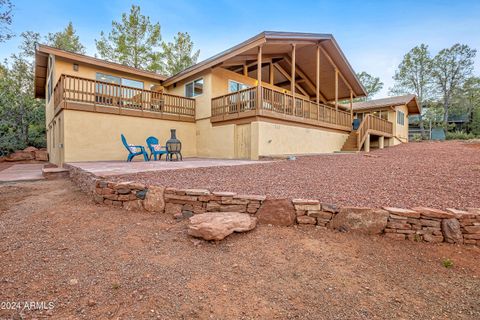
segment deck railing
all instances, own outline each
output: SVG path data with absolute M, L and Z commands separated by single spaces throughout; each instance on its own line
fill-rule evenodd
M 335 110 L 335 108 L 324 104 L 319 104 L 299 96 L 295 96 L 275 89 L 265 87 L 261 87 L 261 99 L 256 98 L 259 92 L 258 87 L 252 87 L 240 91 L 220 96 L 212 99 L 212 117 L 231 116 L 236 114 L 236 118 L 240 117 L 248 111 L 264 111 L 275 117 L 284 118 L 288 116 L 290 120 L 311 120 L 308 122 L 321 124 L 324 123 L 343 127 L 347 128 L 351 128 L 351 117 L 350 113 L 342 110 Z
M 256 87 L 246 89 L 242 90 L 218 97 L 212 99 L 212 116 L 219 116 L 227 114 L 238 114 L 247 111 L 256 109 L 257 101 L 257 91 Z
M 373 133 L 380 135 L 393 135 L 393 125 L 391 122 L 371 114 L 367 114 L 364 118 L 357 130 L 357 147 L 360 149 L 368 134 Z
M 195 100 L 193 99 L 163 93 L 95 80 L 62 74 L 54 89 L 54 103 L 56 107 L 63 102 L 75 102 L 103 106 L 117 107 L 121 109 L 132 109 L 184 116 L 194 118 L 195 114 Z

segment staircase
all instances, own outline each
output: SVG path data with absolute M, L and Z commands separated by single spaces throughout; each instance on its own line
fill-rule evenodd
M 352 151 L 358 151 L 359 149 L 357 144 L 358 142 L 357 135 L 357 131 L 351 131 L 347 139 L 341 149 L 341 151 L 347 151 L 345 152 Z
M 365 142 L 366 146 L 366 151 L 368 152 L 370 145 L 370 135 L 374 135 L 384 137 L 393 137 L 393 124 L 388 121 L 372 115 L 371 114 L 367 114 L 357 129 L 358 130 L 351 131 L 346 141 L 342 147 L 341 151 L 351 152 L 354 151 L 360 151 Z

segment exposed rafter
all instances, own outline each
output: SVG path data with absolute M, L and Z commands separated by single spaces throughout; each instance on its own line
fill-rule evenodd
M 286 78 L 291 82 L 291 77 L 286 70 L 281 67 L 278 63 L 273 63 L 274 67 Z M 297 83 L 295 83 L 295 87 L 306 96 L 310 98 L 309 94 Z
M 310 80 L 303 70 L 297 66 L 296 67 L 296 72 L 305 82 L 308 87 L 314 92 L 316 91 L 316 87 L 314 83 Z M 327 100 L 324 95 L 320 92 L 320 99 L 323 103 L 327 103 Z M 284 60 L 291 65 L 292 65 L 292 62 L 289 56 L 285 56 Z

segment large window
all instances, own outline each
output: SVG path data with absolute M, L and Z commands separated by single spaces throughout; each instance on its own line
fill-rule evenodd
M 144 83 L 140 81 L 123 78 L 121 79 L 122 85 L 123 86 L 125 86 L 139 89 L 143 89 L 144 87 Z
M 249 88 L 248 87 L 248 86 L 242 83 L 237 82 L 232 80 L 229 80 L 229 92 L 235 92 Z
M 96 80 L 112 84 L 120 85 L 128 87 L 131 87 L 139 89 L 143 89 L 144 87 L 144 83 L 140 81 L 124 78 L 119 77 L 101 73 L 96 73 Z
M 382 110 L 378 111 L 373 112 L 373 115 L 382 119 L 387 120 L 388 120 L 388 111 Z
M 204 81 L 203 78 L 202 78 L 194 81 L 190 82 L 185 85 L 185 96 L 190 98 L 198 96 L 203 94 Z
M 405 114 L 401 111 L 397 111 L 397 124 L 402 125 L 402 127 L 405 123 Z

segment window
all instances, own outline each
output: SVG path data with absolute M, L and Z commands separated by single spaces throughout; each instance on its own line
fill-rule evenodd
M 249 88 L 248 87 L 248 86 L 242 83 L 237 82 L 232 80 L 229 80 L 229 92 L 235 92 Z
M 144 89 L 144 83 L 140 81 L 124 78 L 119 77 L 101 73 L 96 73 L 96 80 L 100 81 L 105 83 L 97 83 L 95 88 L 96 92 L 96 103 L 113 104 L 118 104 L 119 102 L 113 97 L 118 97 L 131 98 L 139 93 L 138 91 L 130 88 L 140 89 Z M 129 88 L 124 88 L 120 89 L 119 84 Z
M 144 83 L 140 81 L 124 78 L 119 77 L 101 73 L 96 73 L 96 80 L 104 82 L 118 85 L 122 85 L 127 87 L 131 87 L 139 89 L 143 89 L 144 87 Z
M 203 94 L 203 90 L 204 82 L 203 78 L 201 78 L 186 84 L 185 87 L 185 96 L 190 98 L 198 96 Z
M 401 125 L 403 126 L 405 122 L 405 116 L 403 112 L 401 111 L 397 111 L 397 124 Z
M 139 89 L 143 89 L 144 87 L 144 86 L 143 82 L 129 79 L 123 78 L 122 77 L 121 82 L 123 86 L 131 87 Z
M 96 80 L 109 83 L 121 85 L 121 78 L 119 77 L 114 76 L 101 73 L 96 73 Z
M 47 102 L 50 102 L 51 97 L 53 93 L 53 83 L 52 85 L 53 77 L 53 58 L 51 55 L 49 58 L 48 64 L 49 72 L 47 84 Z

